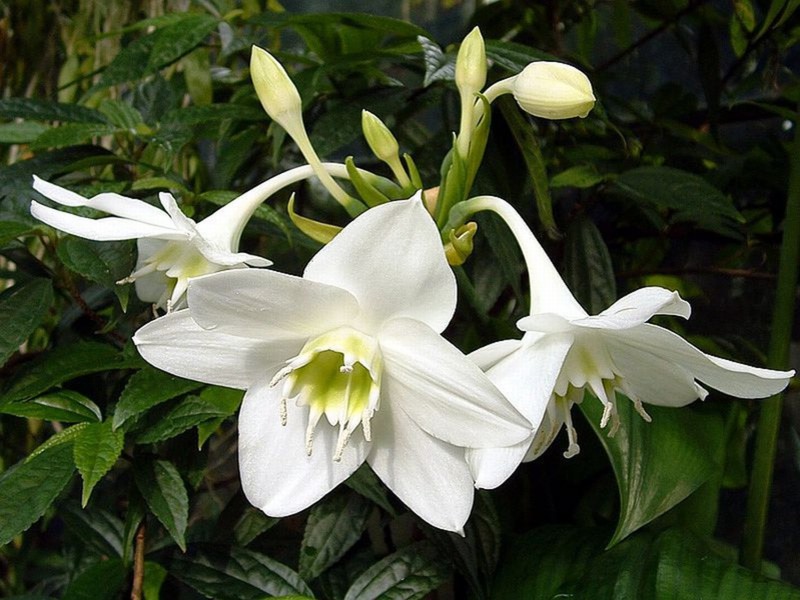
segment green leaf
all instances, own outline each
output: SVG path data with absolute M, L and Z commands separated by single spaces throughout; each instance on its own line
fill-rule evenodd
M 29 98 L 9 98 L 0 100 L 0 117 L 11 119 L 19 118 L 38 121 L 58 121 L 84 123 L 105 123 L 106 121 L 102 113 L 96 110 L 82 106 Z
M 154 423 L 142 423 L 142 429 L 134 433 L 137 443 L 143 444 L 159 442 L 176 436 L 183 432 L 204 422 L 229 415 L 228 411 L 205 399 L 200 396 L 190 396 L 179 401 L 165 412 L 158 415 Z
M 418 542 L 386 557 L 373 565 L 364 572 L 353 582 L 346 595 L 344 600 L 359 600 L 365 598 L 385 598 L 395 600 L 421 599 L 441 585 L 450 574 L 448 567 L 428 542 Z
M 736 209 L 729 198 L 700 176 L 674 168 L 661 166 L 644 166 L 622 173 L 615 182 L 615 189 L 632 200 L 675 211 L 674 221 L 691 221 L 703 225 L 730 222 L 744 222 L 744 218 Z
M 0 546 L 4 546 L 14 537 L 29 527 L 40 518 L 68 483 L 74 471 L 72 448 L 68 445 L 57 445 L 48 449 L 32 459 L 21 461 L 0 475 Z
M 62 600 L 116 600 L 126 580 L 127 569 L 121 559 L 115 558 L 95 563 L 75 578 L 65 591 Z
M 553 176 L 550 180 L 550 188 L 572 187 L 582 189 L 593 187 L 605 180 L 605 176 L 599 173 L 593 165 L 579 165 L 569 168 Z
M 304 579 L 312 579 L 316 577 L 337 561 L 359 540 L 366 527 L 368 517 L 372 511 L 372 504 L 359 494 L 345 490 L 337 490 L 312 508 L 307 521 L 300 552 L 299 573 Z
M 7 123 L 0 125 L 0 143 L 13 144 L 23 144 L 32 142 L 49 128 L 49 126 L 39 123 L 31 121 L 22 121 L 20 122 Z
M 581 305 L 591 314 L 597 314 L 611 305 L 616 299 L 616 284 L 610 254 L 600 232 L 591 219 L 582 214 L 570 224 L 566 234 L 565 259 L 565 281 Z
M 72 236 L 68 236 L 58 244 L 57 253 L 67 268 L 89 279 L 113 290 L 117 296 L 123 309 L 126 309 L 130 286 L 120 285 L 116 283 L 130 274 L 134 265 L 135 245 L 132 241 L 98 242 Z
M 143 123 L 141 114 L 127 102 L 111 99 L 104 99 L 101 103 L 99 108 L 109 122 L 118 127 L 130 131 L 135 131 L 138 125 Z
M 33 229 L 31 225 L 20 221 L 4 220 L 0 222 L 0 247 L 4 246 L 16 238 L 29 234 Z
M 181 476 L 173 464 L 164 460 L 154 460 L 138 464 L 134 469 L 134 477 L 138 488 L 151 511 L 167 530 L 182 551 L 186 551 L 185 534 L 188 518 L 188 495 Z
M 177 123 L 188 125 L 196 125 L 225 120 L 256 121 L 264 121 L 268 119 L 265 112 L 259 107 L 229 103 L 225 104 L 220 103 L 200 106 L 189 106 L 171 111 L 164 116 L 164 122 Z
M 218 409 L 221 414 L 218 417 L 205 422 L 198 425 L 198 448 L 201 448 L 210 435 L 214 433 L 223 421 L 229 416 L 233 415 L 238 409 L 243 399 L 244 393 L 242 390 L 238 390 L 214 386 L 209 386 L 199 394 L 202 399 Z
M 30 462 L 39 455 L 48 451 L 52 448 L 68 443 L 72 443 L 89 424 L 84 422 L 73 425 L 57 433 L 49 438 L 38 447 L 31 452 L 25 460 Z M 74 458 L 72 462 L 74 463 Z
M 26 399 L 36 396 L 61 383 L 82 375 L 111 370 L 141 366 L 141 360 L 137 357 L 127 357 L 110 345 L 87 341 L 82 341 L 62 346 L 44 353 L 21 370 L 10 382 L 0 400 L 0 407 L 9 402 Z
M 724 443 L 724 425 L 718 414 L 687 407 L 679 409 L 647 405 L 646 409 L 652 418 L 652 423 L 645 422 L 634 409 L 631 401 L 618 393 L 616 404 L 620 419 L 620 427 L 612 439 L 599 426 L 603 411 L 601 402 L 588 394 L 579 406 L 603 445 L 610 460 L 616 477 L 620 496 L 620 516 L 618 526 L 608 546 L 612 546 L 683 500 L 710 478 L 720 466 L 715 464 L 714 453 L 708 450 Z
M 238 546 L 246 546 L 256 538 L 279 522 L 278 518 L 268 516 L 260 510 L 253 507 L 246 507 L 239 518 L 236 522 L 233 529 L 234 538 Z
M 53 300 L 52 284 L 48 279 L 34 278 L 17 284 L 0 293 L 0 365 L 4 364 L 7 360 L 27 339 L 40 323 L 49 310 Z
M 57 390 L 50 393 L 27 400 L 9 403 L 0 407 L 0 413 L 23 417 L 29 417 L 55 421 L 76 423 L 83 422 L 98 422 L 103 418 L 98 406 L 86 397 L 76 392 L 69 390 Z
M 122 427 L 130 421 L 155 406 L 166 401 L 197 389 L 203 385 L 200 383 L 176 377 L 149 366 L 136 372 L 128 381 L 116 406 L 112 422 L 115 430 Z
M 558 61 L 558 58 L 554 56 L 519 43 L 494 40 L 487 40 L 485 43 L 485 50 L 487 58 L 494 64 L 513 74 L 517 73 L 530 63 L 539 60 Z
M 379 506 L 391 516 L 396 516 L 396 511 L 389 499 L 385 485 L 381 482 L 372 470 L 367 463 L 363 463 L 345 482 L 347 486 Z
M 219 600 L 260 600 L 267 596 L 303 595 L 313 597 L 311 590 L 297 573 L 288 567 L 262 554 L 241 548 L 231 547 L 226 549 L 201 548 L 190 557 L 178 557 L 172 562 L 171 574 L 207 597 Z
M 449 55 L 445 54 L 435 42 L 423 36 L 419 36 L 418 41 L 422 47 L 425 67 L 425 72 L 423 84 L 426 87 L 437 81 L 453 81 L 455 77 L 455 55 L 451 54 Z
M 38 136 L 31 146 L 35 149 L 58 148 L 72 146 L 91 141 L 92 138 L 116 134 L 120 129 L 116 125 L 99 123 L 71 123 L 48 129 Z
M 166 569 L 159 564 L 149 561 L 145 561 L 144 569 L 143 590 L 144 600 L 160 600 L 161 596 L 161 587 L 169 573 Z
M 93 423 L 87 426 L 76 439 L 74 443 L 74 456 L 75 464 L 83 479 L 82 506 L 85 507 L 94 487 L 99 481 L 113 466 L 121 454 L 124 443 L 124 433 L 120 431 L 113 431 L 110 421 L 99 423 Z
M 215 28 L 218 20 L 208 14 L 186 14 L 184 18 L 157 31 L 157 36 L 147 61 L 148 72 L 153 72 L 174 62 L 201 44 L 205 39 Z
M 123 525 L 120 519 L 108 512 L 94 507 L 90 509 L 83 509 L 77 502 L 68 501 L 59 505 L 59 514 L 69 529 L 87 546 L 91 548 L 98 554 L 102 556 L 109 556 L 122 557 L 123 551 L 122 539 L 123 535 Z

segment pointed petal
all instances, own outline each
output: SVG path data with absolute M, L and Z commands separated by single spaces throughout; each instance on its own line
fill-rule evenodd
M 169 192 L 160 192 L 159 199 L 164 209 L 169 216 L 175 228 L 191 237 L 193 237 L 198 234 L 197 229 L 197 223 L 183 213 L 177 203 L 176 199 Z
M 509 478 L 521 463 L 531 445 L 533 435 L 519 443 L 509 447 L 497 448 L 467 448 L 465 454 L 472 476 L 475 481 L 475 487 L 479 489 L 495 489 Z
M 31 201 L 31 214 L 39 220 L 54 228 L 76 236 L 98 241 L 108 241 L 134 239 L 142 237 L 156 237 L 162 239 L 186 239 L 184 235 L 172 228 L 167 228 L 118 217 L 109 217 L 94 219 L 78 216 L 45 206 L 35 201 Z
M 485 371 L 514 352 L 521 347 L 521 340 L 512 339 L 508 339 L 493 343 L 475 350 L 466 356 L 482 370 Z
M 245 264 L 249 264 L 253 266 L 265 267 L 271 265 L 272 261 L 252 254 L 235 252 L 217 246 L 202 237 L 199 233 L 192 241 L 200 253 L 209 261 L 217 265 L 228 266 L 233 266 Z
M 41 179 L 34 175 L 33 189 L 55 202 L 72 207 L 83 206 L 90 207 L 107 213 L 116 216 L 171 229 L 173 228 L 172 222 L 169 217 L 164 211 L 141 200 L 130 198 L 114 193 L 102 193 L 88 199 L 76 193 Z
M 635 291 L 623 297 L 598 315 L 572 321 L 573 325 L 590 328 L 607 329 L 628 329 L 644 323 L 655 315 L 670 315 L 679 316 L 688 319 L 691 313 L 691 306 L 676 292 L 658 287 L 646 287 Z
M 483 447 L 506 446 L 519 442 L 531 433 L 531 425 L 501 394 L 478 367 L 447 341 L 424 324 L 407 318 L 398 318 L 388 322 L 380 332 L 378 337 L 385 365 L 383 380 L 384 398 L 398 406 L 429 434 L 455 445 L 467 447 Z
M 755 398 L 766 397 L 777 393 L 785 388 L 795 371 L 779 371 L 753 367 L 740 363 L 705 354 L 677 335 L 663 328 L 648 323 L 619 334 L 619 340 L 630 347 L 643 351 L 680 366 L 688 371 L 692 376 L 705 384 L 729 395 L 744 398 Z
M 333 460 L 339 430 L 322 419 L 316 426 L 311 457 L 306 452 L 307 407 L 298 407 L 288 403 L 286 425 L 282 425 L 280 413 L 281 386 L 271 387 L 263 380 L 248 390 L 239 414 L 239 460 L 242 488 L 249 501 L 270 516 L 281 517 L 296 513 L 310 506 L 347 478 L 363 463 L 371 445 L 364 440 L 360 429 L 354 432 L 338 462 Z
M 379 478 L 417 515 L 430 524 L 444 530 L 461 532 L 472 508 L 474 490 L 473 483 L 464 455 L 464 449 L 449 444 L 429 435 L 392 402 L 385 402 L 374 416 L 373 423 L 373 448 L 367 460 Z
M 265 344 L 262 340 L 228 335 L 224 333 L 202 329 L 192 319 L 188 310 L 181 310 L 156 319 L 139 329 L 134 336 L 133 340 L 143 358 L 152 365 L 174 375 L 207 383 L 246 390 L 255 381 L 266 376 L 271 377 L 285 362 L 299 351 L 302 344 L 295 342 Z
M 244 269 L 223 272 L 194 279 L 190 282 L 188 296 L 193 318 L 203 327 L 228 334 L 257 338 L 264 340 L 303 339 L 340 326 L 350 321 L 358 312 L 359 307 L 354 297 L 346 291 L 339 288 L 272 271 Z
M 560 314 L 554 313 L 537 313 L 520 319 L 517 323 L 517 327 L 524 332 L 541 333 L 552 333 L 567 332 L 572 329 L 572 322 Z
M 363 320 L 365 330 L 374 329 L 385 320 L 397 316 L 407 316 L 423 322 L 439 333 L 446 327 L 454 312 L 456 300 L 456 283 L 452 272 L 447 264 L 439 233 L 433 221 L 417 197 L 410 200 L 390 202 L 368 210 L 346 227 L 308 263 L 303 278 L 342 287 L 352 293 L 358 300 L 364 311 Z

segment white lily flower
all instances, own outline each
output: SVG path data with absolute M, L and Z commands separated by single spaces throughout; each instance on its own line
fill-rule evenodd
M 231 271 L 191 280 L 188 293 L 188 310 L 172 313 L 142 327 L 133 338 L 141 354 L 150 364 L 181 377 L 247 390 L 239 417 L 239 456 L 242 485 L 248 500 L 269 515 L 280 517 L 306 509 L 353 473 L 365 461 L 408 507 L 435 527 L 460 532 L 471 510 L 474 488 L 464 449 L 514 444 L 531 435 L 530 425 L 489 381 L 479 368 L 440 335 L 455 311 L 456 281 L 446 262 L 439 233 L 418 196 L 410 200 L 390 202 L 371 209 L 355 219 L 310 261 L 301 278 L 265 270 Z
M 58 230 L 91 240 L 104 241 L 137 239 L 138 252 L 137 263 L 133 273 L 118 283 L 135 282 L 137 295 L 145 302 L 152 302 L 168 311 L 182 306 L 189 279 L 224 270 L 249 266 L 262 267 L 272 265 L 271 260 L 237 251 L 242 231 L 255 210 L 267 198 L 285 186 L 315 175 L 314 169 L 306 165 L 275 176 L 243 194 L 198 223 L 183 214 L 171 193 L 162 193 L 158 195 L 164 210 L 140 200 L 113 193 L 102 193 L 88 199 L 76 193 L 34 176 L 33 188 L 52 201 L 68 207 L 89 207 L 114 216 L 95 219 L 78 216 L 31 201 L 31 215 Z M 345 166 L 326 163 L 322 167 L 339 177 L 347 177 Z
M 656 287 L 643 288 L 625 296 L 595 317 L 588 315 L 571 293 L 533 234 L 516 211 L 500 198 L 484 196 L 468 201 L 465 210 L 494 210 L 509 225 L 522 250 L 532 282 L 530 315 L 516 323 L 524 333 L 522 340 L 506 340 L 481 348 L 470 355 L 511 402 L 536 428 L 534 435 L 518 445 L 503 448 L 468 450 L 467 455 L 478 487 L 493 488 L 510 476 L 520 462 L 533 460 L 545 451 L 565 424 L 570 445 L 564 455 L 568 458 L 580 452 L 570 414 L 573 405 L 582 401 L 587 388 L 605 405 L 601 427 L 611 424 L 609 435 L 613 435 L 619 425 L 616 392 L 620 391 L 632 401 L 636 410 L 645 420 L 650 421 L 642 403 L 679 408 L 705 397 L 708 393 L 701 383 L 732 396 L 759 399 L 783 390 L 794 373 L 753 367 L 706 354 L 669 330 L 646 322 L 655 315 L 690 316 L 690 305 L 675 292 Z

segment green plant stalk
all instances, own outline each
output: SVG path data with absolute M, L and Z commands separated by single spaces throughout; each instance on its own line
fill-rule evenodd
M 800 117 L 794 121 L 795 135 L 791 145 L 789 159 L 790 169 L 785 220 L 778 275 L 776 299 L 768 355 L 768 367 L 786 370 L 789 360 L 789 350 L 795 305 L 795 297 L 800 259 Z M 753 464 L 748 492 L 746 514 L 740 560 L 742 565 L 755 571 L 761 571 L 766 522 L 772 482 L 777 441 L 782 411 L 783 395 L 779 394 L 764 401 L 761 405 L 757 429 Z

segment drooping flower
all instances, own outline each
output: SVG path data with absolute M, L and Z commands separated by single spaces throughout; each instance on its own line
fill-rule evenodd
M 380 478 L 416 513 L 436 527 L 460 531 L 471 510 L 474 488 L 464 449 L 515 444 L 530 435 L 530 426 L 472 362 L 440 335 L 455 311 L 456 283 L 445 259 L 439 233 L 419 198 L 382 204 L 357 217 L 311 260 L 301 278 L 265 270 L 228 271 L 190 281 L 187 310 L 172 313 L 141 328 L 133 338 L 142 356 L 156 367 L 185 378 L 247 390 L 239 418 L 239 451 L 242 486 L 249 501 L 269 515 L 284 516 L 303 510 L 326 494 L 366 461 Z
M 243 229 L 257 207 L 267 198 L 283 187 L 312 176 L 315 172 L 310 166 L 302 166 L 274 177 L 243 194 L 198 223 L 183 214 L 171 193 L 160 193 L 159 198 L 164 210 L 140 200 L 113 193 L 102 193 L 87 199 L 74 192 L 34 176 L 33 188 L 52 201 L 68 207 L 89 207 L 113 216 L 94 219 L 69 213 L 31 201 L 31 212 L 34 217 L 58 230 L 91 240 L 104 241 L 136 239 L 138 248 L 137 262 L 133 273 L 119 283 L 135 282 L 137 294 L 141 300 L 169 310 L 181 307 L 190 278 L 229 269 L 250 266 L 264 267 L 273 263 L 265 258 L 237 251 Z M 324 168 L 340 177 L 347 175 L 343 165 L 323 164 Z
M 707 396 L 706 385 L 729 395 L 744 398 L 766 397 L 782 390 L 794 373 L 757 368 L 706 354 L 669 330 L 646 322 L 655 315 L 690 316 L 690 305 L 675 292 L 657 287 L 642 288 L 620 299 L 598 315 L 590 316 L 578 303 L 533 235 L 517 212 L 500 198 L 484 196 L 467 201 L 461 211 L 492 210 L 501 216 L 510 227 L 523 252 L 531 281 L 531 313 L 516 324 L 524 333 L 521 340 L 503 340 L 469 354 L 511 402 L 536 428 L 534 434 L 522 443 L 510 447 L 468 450 L 468 456 L 478 487 L 492 488 L 503 482 L 522 461 L 535 459 L 550 445 L 562 427 L 566 426 L 569 443 L 565 456 L 569 458 L 580 452 L 570 414 L 571 406 L 581 402 L 587 389 L 605 406 L 600 426 L 610 425 L 609 435 L 613 435 L 619 425 L 616 393 L 621 392 L 630 399 L 641 416 L 649 422 L 643 403 L 661 406 L 681 407 Z

